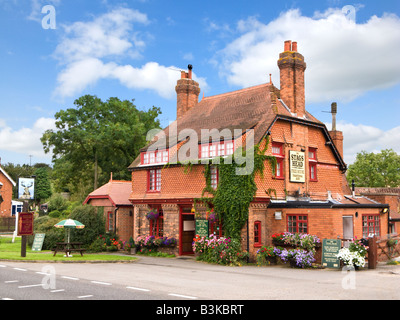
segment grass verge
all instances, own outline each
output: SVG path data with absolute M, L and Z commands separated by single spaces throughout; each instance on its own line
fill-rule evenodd
M 14 244 L 11 237 L 0 237 L 0 260 L 31 261 L 62 262 L 120 262 L 133 261 L 137 259 L 136 257 L 121 254 L 121 255 L 116 254 L 96 253 L 86 253 L 82 256 L 79 254 L 73 254 L 72 257 L 64 257 L 64 253 L 58 253 L 54 257 L 52 251 L 47 250 L 39 252 L 32 252 L 28 246 L 26 252 L 26 257 L 21 257 L 21 238 L 16 236 Z

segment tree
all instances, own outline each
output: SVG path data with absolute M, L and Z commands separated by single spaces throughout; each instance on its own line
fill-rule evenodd
M 367 153 L 365 150 L 357 154 L 356 161 L 350 165 L 347 174 L 347 178 L 350 184 L 354 179 L 356 186 L 361 187 L 396 187 L 400 186 L 400 155 L 399 155 L 391 149 L 386 149 L 378 153 Z
M 35 172 L 36 179 L 35 180 L 35 197 L 36 201 L 40 203 L 50 197 L 52 193 L 51 188 L 51 186 L 49 178 L 48 169 L 45 167 L 39 167 Z
M 140 149 L 146 144 L 146 135 L 149 130 L 160 127 L 160 121 L 156 119 L 161 112 L 159 108 L 153 107 L 147 111 L 138 110 L 132 101 L 122 101 L 117 98 L 111 98 L 104 102 L 95 96 L 85 95 L 74 101 L 75 108 L 60 111 L 55 114 L 56 122 L 56 130 L 47 130 L 41 139 L 45 152 L 53 152 L 54 171 L 59 175 L 63 175 L 62 179 L 68 183 L 73 182 L 76 186 L 82 183 L 86 185 L 88 181 L 88 172 L 92 172 L 92 185 L 95 190 L 100 183 L 105 183 L 109 177 L 111 171 L 116 179 L 131 179 L 127 168 L 139 153 Z

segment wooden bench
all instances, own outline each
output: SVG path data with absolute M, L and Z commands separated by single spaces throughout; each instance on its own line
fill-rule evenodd
M 87 249 L 81 248 L 82 243 L 77 242 L 65 243 L 67 242 L 63 242 L 61 243 L 56 243 L 56 247 L 53 249 L 54 253 L 53 255 L 54 257 L 57 253 L 58 252 L 64 252 L 66 256 L 70 256 L 72 252 L 79 252 L 83 257 L 83 252 L 87 251 L 85 250 Z

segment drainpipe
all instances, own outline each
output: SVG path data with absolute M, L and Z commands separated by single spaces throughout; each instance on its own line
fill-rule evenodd
M 116 225 L 117 219 L 116 215 L 117 217 L 117 212 L 119 209 L 119 207 L 117 207 L 114 211 L 114 232 L 116 235 L 117 231 L 117 227 Z

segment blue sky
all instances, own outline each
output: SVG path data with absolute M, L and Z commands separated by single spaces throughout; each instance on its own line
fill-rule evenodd
M 145 110 L 153 106 L 162 108 L 160 119 L 164 127 L 176 118 L 176 102 L 175 85 L 180 76 L 179 69 L 186 69 L 189 63 L 193 65 L 194 78 L 198 81 L 205 96 L 213 95 L 267 82 L 271 72 L 274 85 L 279 86 L 279 72 L 276 62 L 286 40 L 298 41 L 298 51 L 304 55 L 307 64 L 306 77 L 306 109 L 330 127 L 331 116 L 328 112 L 332 101 L 338 102 L 338 129 L 344 132 L 344 161 L 349 164 L 353 162 L 356 154 L 361 151 L 376 152 L 390 147 L 400 154 L 400 61 L 400 6 L 398 0 L 364 1 L 355 3 L 340 0 L 304 1 L 234 1 L 132 0 L 128 1 L 94 0 L 0 0 L 0 97 L 0 155 L 2 163 L 51 163 L 51 155 L 44 155 L 40 139 L 45 130 L 54 128 L 54 114 L 59 110 L 73 107 L 73 101 L 84 94 L 96 95 L 104 100 L 113 97 L 135 101 L 136 107 Z M 54 7 L 55 29 L 42 27 L 50 22 L 47 10 L 41 11 L 47 5 Z

